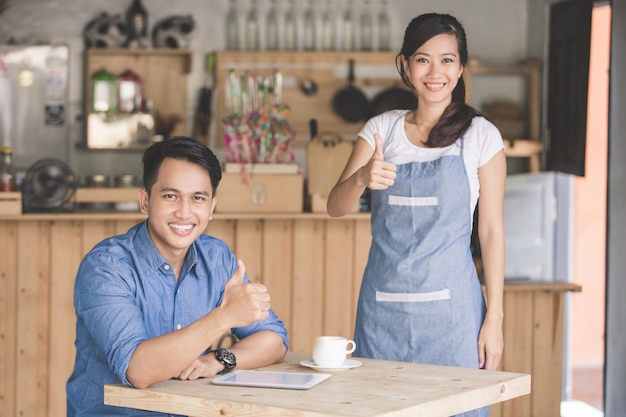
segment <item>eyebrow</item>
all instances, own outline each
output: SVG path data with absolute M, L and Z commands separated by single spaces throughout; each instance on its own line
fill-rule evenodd
M 433 54 L 429 54 L 425 52 L 416 51 L 414 55 L 414 56 L 421 55 L 430 57 Z M 456 53 L 452 52 L 444 52 L 446 53 L 438 54 L 437 55 L 451 56 L 456 57 L 457 55 Z
M 159 190 L 161 193 L 166 192 L 182 193 L 180 192 L 182 191 L 173 187 L 165 187 Z M 204 191 L 196 191 L 192 194 L 197 195 L 204 195 L 208 197 L 210 197 L 210 193 L 206 191 L 202 190 Z

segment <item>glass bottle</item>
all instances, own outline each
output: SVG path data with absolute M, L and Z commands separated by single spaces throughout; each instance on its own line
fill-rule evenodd
M 309 5 L 307 9 L 304 14 L 303 25 L 304 30 L 303 43 L 303 50 L 315 50 L 316 48 L 317 33 L 316 28 L 316 19 L 312 0 L 309 0 Z
M 227 14 L 226 23 L 226 49 L 231 50 L 240 50 L 239 29 L 239 19 L 236 0 L 230 0 L 230 7 Z
M 391 50 L 391 39 L 390 41 L 391 33 L 389 17 L 387 13 L 387 1 L 383 0 L 381 5 L 381 9 L 378 18 L 378 24 L 379 34 L 378 39 L 379 43 L 377 48 L 382 51 L 386 51 Z
M 361 37 L 361 50 L 366 51 L 371 51 L 373 48 L 373 20 L 370 8 L 369 0 L 365 0 L 363 8 L 361 15 L 360 23 Z
M 117 77 L 103 68 L 92 75 L 92 96 L 91 111 L 96 112 L 117 113 L 118 109 L 118 94 Z
M 17 189 L 13 167 L 12 156 L 13 152 L 11 147 L 0 147 L 0 192 L 4 192 L 17 191 Z
M 256 0 L 251 0 L 251 7 L 248 13 L 246 20 L 246 49 L 251 50 L 260 50 L 260 40 L 259 36 L 260 28 Z
M 126 20 L 128 27 L 128 35 L 125 46 L 131 48 L 148 48 L 148 34 L 147 30 L 148 26 L 148 15 L 147 11 L 140 1 L 142 0 L 134 0 L 126 13 Z
M 343 29 L 343 50 L 355 50 L 355 24 L 353 16 L 352 8 L 352 4 L 351 0 L 348 0 L 346 9 L 343 15 L 342 23 Z
M 284 35 L 285 43 L 285 50 L 298 50 L 298 36 L 297 19 L 295 7 L 294 0 L 289 0 L 290 4 L 286 14 L 285 21 Z
M 271 0 L 271 4 L 270 9 L 267 16 L 266 27 L 266 50 L 279 50 L 279 33 L 278 12 L 276 6 L 276 0 Z
M 326 8 L 323 14 L 322 19 L 322 49 L 327 51 L 331 50 L 335 50 L 335 40 L 336 36 L 335 25 L 335 19 L 333 11 L 331 5 L 331 0 L 329 0 Z
M 143 86 L 141 78 L 139 75 L 130 70 L 127 70 L 118 76 L 118 107 L 120 112 L 125 113 L 133 113 L 142 111 L 143 97 Z

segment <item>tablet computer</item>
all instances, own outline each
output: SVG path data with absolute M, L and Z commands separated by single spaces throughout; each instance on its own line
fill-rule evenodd
M 241 386 L 269 388 L 294 389 L 306 390 L 312 388 L 330 377 L 332 374 L 269 371 L 257 370 L 235 370 L 235 371 L 213 379 L 211 383 L 219 385 Z

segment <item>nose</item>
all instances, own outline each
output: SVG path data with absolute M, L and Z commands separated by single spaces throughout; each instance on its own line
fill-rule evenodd
M 441 63 L 437 62 L 438 61 L 434 61 L 430 64 L 429 69 L 429 75 L 437 75 L 441 73 L 441 69 L 442 67 Z
M 189 200 L 185 199 L 181 199 L 178 204 L 177 207 L 176 211 L 176 215 L 181 218 L 184 218 L 188 217 L 191 211 L 191 203 Z

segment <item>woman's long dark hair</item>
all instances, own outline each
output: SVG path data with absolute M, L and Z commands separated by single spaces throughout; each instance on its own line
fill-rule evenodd
M 416 17 L 410 22 L 405 31 L 402 47 L 396 58 L 396 66 L 405 85 L 413 89 L 415 88 L 411 82 L 402 62 L 402 57 L 409 63 L 417 50 L 426 42 L 435 36 L 443 34 L 450 34 L 456 37 L 461 64 L 465 68 L 468 58 L 468 51 L 465 31 L 456 18 L 448 14 L 428 13 Z M 431 130 L 425 145 L 429 147 L 445 147 L 451 145 L 465 133 L 470 126 L 473 118 L 481 113 L 465 103 L 465 97 L 466 93 L 464 79 L 460 77 L 457 85 L 452 93 L 452 99 L 439 120 Z

